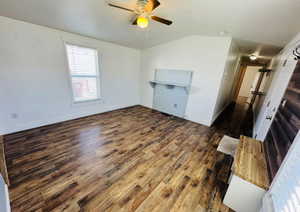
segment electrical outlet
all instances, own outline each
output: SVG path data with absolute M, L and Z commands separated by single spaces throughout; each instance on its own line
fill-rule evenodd
M 16 113 L 12 113 L 11 116 L 12 119 L 17 119 L 18 118 L 18 114 Z

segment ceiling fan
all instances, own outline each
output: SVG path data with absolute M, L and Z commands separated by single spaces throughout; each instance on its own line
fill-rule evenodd
M 158 7 L 160 6 L 160 2 L 157 0 L 137 0 L 136 5 L 137 6 L 133 9 L 127 8 L 110 3 L 108 3 L 109 6 L 135 13 L 135 17 L 134 15 L 132 22 L 132 25 L 136 25 L 140 27 L 141 28 L 145 28 L 147 27 L 149 23 L 149 19 L 159 22 L 166 25 L 171 25 L 173 22 L 169 20 L 156 16 L 153 15 L 153 11 Z

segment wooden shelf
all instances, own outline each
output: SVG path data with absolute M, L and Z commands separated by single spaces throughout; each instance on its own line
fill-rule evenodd
M 300 94 L 300 89 L 289 87 L 288 86 L 287 90 L 293 92 L 297 94 Z
M 264 189 L 269 189 L 269 182 L 267 170 L 267 166 L 265 157 L 265 153 L 263 147 L 263 143 L 259 141 L 245 136 L 241 136 L 239 144 L 235 155 L 234 164 L 234 174 L 239 177 Z
M 152 87 L 155 87 L 157 84 L 164 85 L 170 88 L 179 87 L 180 87 L 184 88 L 188 93 L 190 89 L 190 85 L 186 84 L 178 83 L 163 81 L 159 81 L 153 80 L 148 82 L 150 83 Z
M 189 85 L 187 84 L 176 83 L 172 82 L 158 81 L 150 81 L 150 83 L 157 84 L 167 85 L 181 87 L 189 87 Z

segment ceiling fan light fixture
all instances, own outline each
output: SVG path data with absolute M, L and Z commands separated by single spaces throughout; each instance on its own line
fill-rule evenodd
M 146 17 L 142 16 L 139 16 L 137 20 L 137 24 L 140 28 L 144 28 L 148 27 L 149 21 Z
M 253 54 L 249 56 L 250 60 L 254 61 L 255 60 L 257 59 L 257 56 Z

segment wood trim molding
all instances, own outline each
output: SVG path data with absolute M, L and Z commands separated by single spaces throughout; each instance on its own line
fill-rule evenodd
M 4 141 L 3 136 L 0 136 L 0 172 L 7 185 L 9 186 L 9 181 L 7 169 L 5 156 L 4 147 Z
M 241 65 L 238 78 L 237 81 L 238 79 L 238 83 L 236 85 L 235 89 L 234 98 L 233 98 L 235 102 L 237 100 L 240 89 L 243 81 L 244 77 L 247 67 L 246 65 Z

